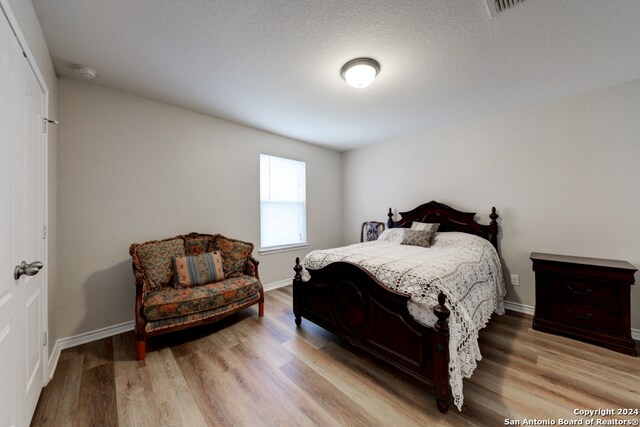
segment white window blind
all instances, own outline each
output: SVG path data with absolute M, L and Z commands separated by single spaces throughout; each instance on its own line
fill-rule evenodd
M 261 250 L 276 249 L 306 244 L 306 163 L 299 161 L 261 154 L 260 159 L 260 210 Z

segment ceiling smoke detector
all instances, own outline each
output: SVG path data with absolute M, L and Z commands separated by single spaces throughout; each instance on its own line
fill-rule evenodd
M 73 63 L 72 68 L 75 74 L 80 78 L 84 80 L 93 80 L 95 79 L 97 75 L 97 71 L 92 68 L 79 64 L 74 64 Z
M 486 0 L 487 6 L 490 14 L 492 18 L 496 16 L 500 13 L 516 5 L 525 1 L 526 0 Z

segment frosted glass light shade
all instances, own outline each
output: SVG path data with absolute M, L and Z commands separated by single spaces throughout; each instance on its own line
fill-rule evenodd
M 341 74 L 345 81 L 351 86 L 355 88 L 363 88 L 370 85 L 380 70 L 380 66 L 378 62 L 370 58 L 357 58 L 346 63 L 341 70 Z

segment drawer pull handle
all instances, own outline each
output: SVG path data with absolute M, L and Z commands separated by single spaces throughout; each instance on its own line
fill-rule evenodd
M 592 292 L 592 290 L 593 289 L 589 288 L 583 291 L 579 290 L 575 290 L 570 286 L 566 285 L 567 289 L 573 294 L 575 295 L 586 296 L 590 295 Z
M 588 320 L 592 318 L 594 318 L 593 317 L 592 313 L 588 313 L 584 315 L 580 314 L 576 314 L 569 308 L 565 308 L 566 312 L 570 314 L 574 319 L 583 320 Z

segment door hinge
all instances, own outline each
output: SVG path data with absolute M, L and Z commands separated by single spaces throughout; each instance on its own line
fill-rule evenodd
M 48 344 L 48 331 L 45 330 L 43 334 L 43 346 L 49 345 Z
M 42 234 L 42 238 L 43 240 L 47 238 L 47 226 L 45 223 L 43 226 Z

